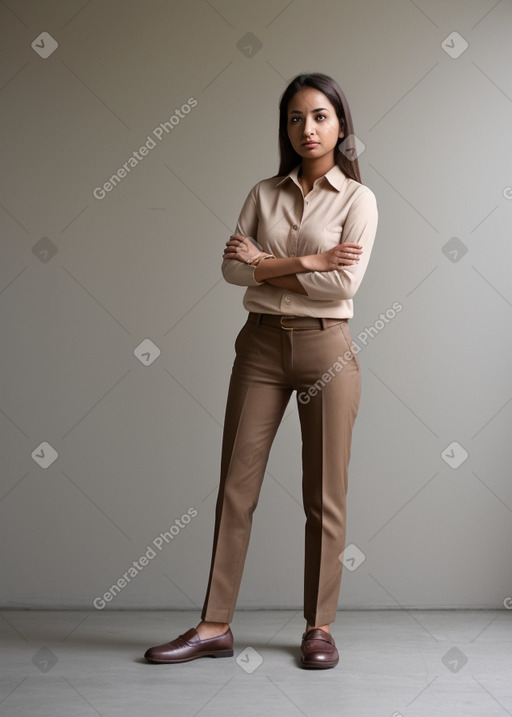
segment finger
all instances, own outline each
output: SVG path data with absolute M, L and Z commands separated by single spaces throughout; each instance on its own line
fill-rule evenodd
M 337 249 L 344 251 L 349 251 L 355 253 L 361 253 L 363 248 L 358 245 L 354 244 L 341 244 L 339 245 L 338 245 Z
M 340 267 L 341 266 L 348 266 L 358 263 L 359 259 L 344 259 L 339 262 Z
M 349 248 L 341 247 L 336 250 L 337 255 L 342 256 L 340 255 L 355 256 L 360 256 L 362 252 L 363 251 L 359 248 Z
M 339 258 L 355 259 L 359 259 L 360 258 L 360 254 L 352 251 L 344 250 L 337 250 L 335 255 Z

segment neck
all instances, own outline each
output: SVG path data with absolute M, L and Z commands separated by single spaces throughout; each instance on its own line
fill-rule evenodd
M 298 177 L 311 184 L 313 184 L 315 180 L 324 175 L 335 166 L 335 164 L 333 156 L 321 157 L 323 158 L 309 160 L 303 157 Z

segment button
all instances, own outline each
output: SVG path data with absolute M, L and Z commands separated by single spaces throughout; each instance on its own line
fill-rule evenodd
M 289 304 L 291 301 L 291 297 L 289 295 L 285 295 L 284 300 L 285 302 Z
M 292 226 L 293 230 L 297 230 L 298 226 L 296 224 Z
M 310 203 L 307 201 L 305 201 L 305 205 L 308 205 Z
M 290 257 L 295 257 L 296 255 L 296 254 L 292 252 L 292 253 L 289 254 Z

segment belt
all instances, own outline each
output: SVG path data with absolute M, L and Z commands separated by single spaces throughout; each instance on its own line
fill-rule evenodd
M 280 328 L 290 330 L 323 329 L 348 321 L 348 319 L 344 318 L 302 317 L 295 316 L 249 312 L 248 321 L 256 324 Z

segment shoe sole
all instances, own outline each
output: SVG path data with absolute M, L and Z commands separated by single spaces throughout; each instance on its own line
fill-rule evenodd
M 311 662 L 307 662 L 301 659 L 300 663 L 302 668 L 307 669 L 327 669 L 335 667 L 339 663 L 339 659 L 335 661 L 329 662 L 317 662 L 315 663 Z
M 234 650 L 223 650 L 219 651 L 214 651 L 193 656 L 185 658 L 170 660 L 162 660 L 145 657 L 148 662 L 155 664 L 170 664 L 186 662 L 194 660 L 203 657 L 232 657 L 234 654 Z

